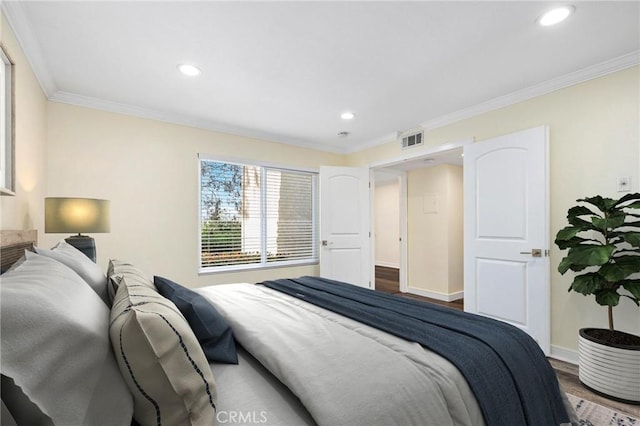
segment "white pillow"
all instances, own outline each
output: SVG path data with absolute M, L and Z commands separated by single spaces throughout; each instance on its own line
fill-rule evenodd
M 36 253 L 56 260 L 68 266 L 84 279 L 87 284 L 93 289 L 108 306 L 110 306 L 107 290 L 107 279 L 101 268 L 83 253 L 62 239 L 59 243 L 50 250 L 36 247 L 35 249 Z
M 125 275 L 121 278 L 111 311 L 110 337 L 120 369 L 134 397 L 134 419 L 142 425 L 182 426 L 187 425 L 214 425 L 216 418 L 215 404 L 216 390 L 213 374 L 202 349 L 188 323 L 173 303 L 146 285 Z
M 2 275 L 0 290 L 0 327 L 2 338 L 0 349 L 2 374 L 12 378 L 30 400 L 57 425 L 130 425 L 133 409 L 132 396 L 124 381 L 114 357 L 109 340 L 109 310 L 103 302 L 73 270 L 58 261 L 27 251 L 25 261 L 15 269 Z

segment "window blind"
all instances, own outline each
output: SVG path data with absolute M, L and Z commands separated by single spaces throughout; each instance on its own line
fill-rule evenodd
M 201 159 L 200 201 L 201 251 L 201 269 L 234 269 L 249 265 L 256 266 L 281 263 L 317 262 L 316 201 L 317 175 L 313 173 L 269 167 L 226 163 Z

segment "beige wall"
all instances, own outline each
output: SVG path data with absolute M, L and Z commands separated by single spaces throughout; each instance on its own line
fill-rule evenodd
M 3 13 L 0 22 L 0 41 L 6 52 L 14 64 L 15 138 L 15 196 L 0 196 L 0 229 L 37 229 L 42 236 L 44 222 L 45 165 L 46 147 L 46 98 L 37 81 Z
M 253 282 L 272 277 L 317 272 L 316 266 L 197 277 L 197 152 L 310 167 L 322 165 L 363 165 L 401 156 L 400 148 L 393 142 L 347 156 L 342 156 L 186 127 L 55 103 L 47 102 L 6 21 L 2 15 L 0 40 L 15 63 L 16 117 L 16 197 L 1 197 L 1 229 L 38 229 L 42 245 L 51 245 L 64 235 L 43 234 L 43 196 L 73 196 L 104 197 L 112 200 L 112 233 L 96 235 L 99 263 L 105 267 L 107 258 L 115 256 L 138 263 L 150 273 L 162 274 L 192 286 L 235 281 Z M 632 191 L 638 191 L 640 148 L 639 122 L 640 110 L 639 70 L 638 66 L 426 132 L 424 150 L 441 144 L 475 137 L 477 141 L 545 124 L 550 125 L 551 189 L 551 235 L 565 226 L 566 211 L 577 198 L 597 194 L 616 197 L 615 183 L 618 176 L 631 176 Z M 572 278 L 554 272 L 563 254 L 551 244 L 552 344 L 575 350 L 578 328 L 589 326 L 606 326 L 606 309 L 595 304 L 592 299 L 566 291 Z M 624 297 L 615 312 L 618 329 L 640 334 L 640 311 Z
M 415 292 L 446 299 L 458 292 L 462 291 L 462 191 L 462 167 L 447 164 L 433 167 L 410 170 L 407 175 L 407 246 L 407 277 L 409 292 Z
M 400 194 L 400 186 L 397 179 L 394 181 L 388 181 L 375 184 L 375 265 L 398 268 L 400 267 L 400 224 L 399 220 Z
M 317 266 L 272 269 L 243 272 L 198 276 L 198 153 L 229 158 L 236 158 L 310 168 L 316 168 L 322 164 L 339 165 L 344 161 L 342 156 L 279 144 L 64 104 L 49 102 L 48 111 L 47 196 L 69 196 L 111 199 L 111 233 L 94 235 L 97 247 L 98 263 L 105 268 L 109 258 L 115 257 L 137 264 L 149 274 L 162 275 L 192 287 L 225 282 L 257 282 L 265 279 L 318 273 Z M 51 245 L 66 235 L 47 234 L 42 236 L 43 245 Z
M 546 124 L 550 126 L 551 224 L 551 236 L 566 225 L 566 211 L 579 198 L 598 194 L 617 198 L 616 177 L 631 176 L 632 191 L 638 191 L 640 147 L 639 121 L 640 107 L 639 67 L 638 66 L 579 84 L 497 110 L 426 132 L 424 148 L 417 148 L 415 153 L 441 144 L 474 138 L 478 141 Z M 577 349 L 577 330 L 589 326 L 606 327 L 606 308 L 598 306 L 593 299 L 567 290 L 572 279 L 571 275 L 562 276 L 555 271 L 563 254 L 551 243 L 551 277 L 552 345 L 573 350 Z M 363 165 L 401 156 L 401 150 L 394 141 L 384 145 L 350 155 L 349 165 Z M 640 310 L 629 300 L 623 298 L 614 313 L 618 329 L 640 334 Z

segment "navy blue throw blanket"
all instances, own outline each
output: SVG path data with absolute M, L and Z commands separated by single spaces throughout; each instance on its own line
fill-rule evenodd
M 477 399 L 487 426 L 511 426 L 515 425 L 550 426 L 569 422 L 555 374 L 536 342 L 525 333 L 506 323 L 432 304 L 382 293 L 332 280 L 312 277 L 262 282 L 265 286 L 274 289 L 408 340 L 419 343 L 450 361 L 464 376 Z

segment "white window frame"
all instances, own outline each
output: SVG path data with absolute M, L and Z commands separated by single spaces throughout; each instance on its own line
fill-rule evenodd
M 0 195 L 15 195 L 14 144 L 14 106 L 13 63 L 7 54 L 2 45 L 0 45 Z
M 318 211 L 319 195 L 319 169 L 296 167 L 274 163 L 261 162 L 231 157 L 223 157 L 199 153 L 197 158 L 198 164 L 198 205 L 197 209 L 198 215 L 197 221 L 198 229 L 198 275 L 204 275 L 255 270 L 312 265 L 319 264 L 318 240 L 319 236 L 319 215 Z M 201 185 L 202 161 L 209 161 L 246 166 L 261 167 L 261 219 L 263 223 L 261 227 L 261 263 L 202 267 L 202 227 L 201 218 L 202 190 Z M 300 172 L 313 174 L 312 187 L 313 194 L 312 201 L 312 221 L 313 225 L 312 236 L 312 258 L 304 259 L 270 262 L 266 261 L 267 252 L 266 247 L 267 236 L 265 223 L 266 219 L 266 200 L 264 196 L 266 189 L 265 168 L 279 169 L 285 171 Z

